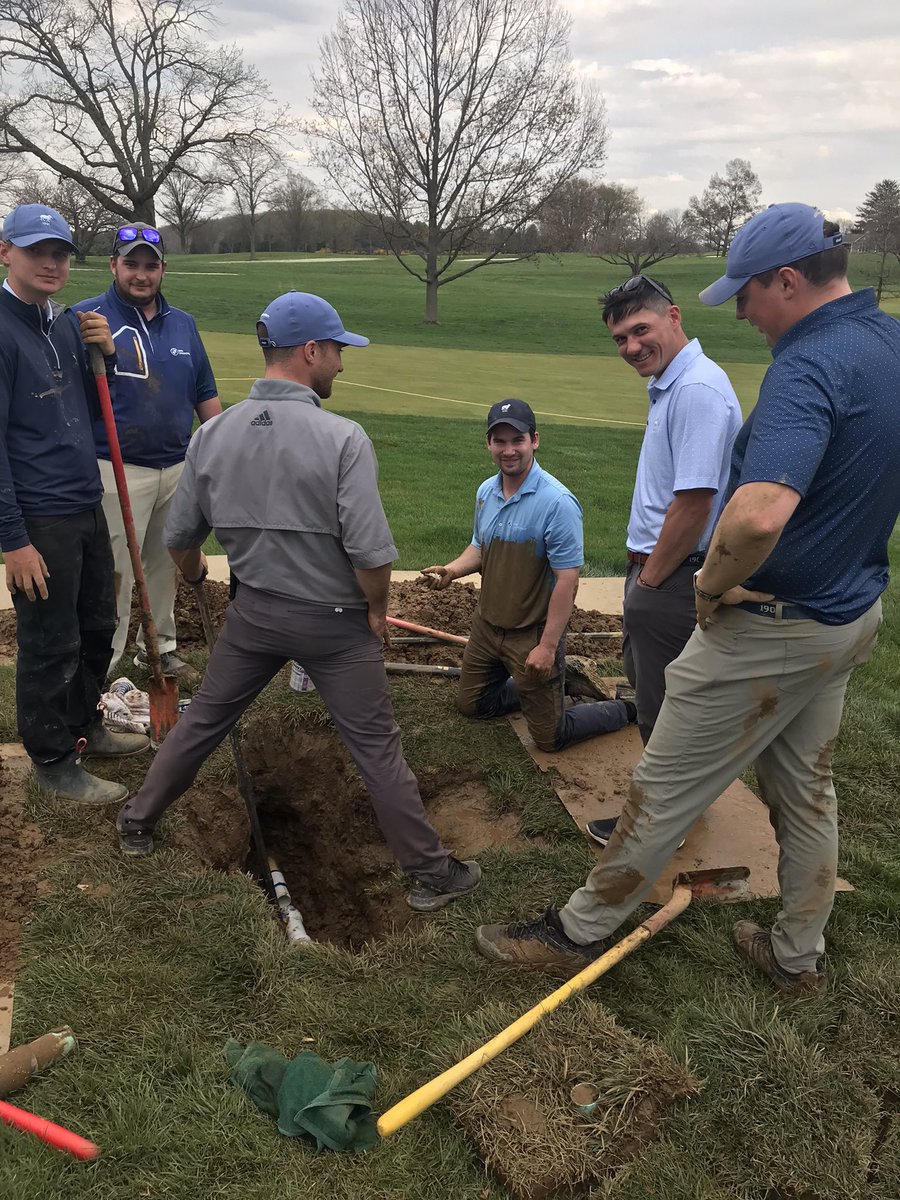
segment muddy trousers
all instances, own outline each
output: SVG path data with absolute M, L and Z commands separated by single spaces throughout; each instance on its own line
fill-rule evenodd
M 183 462 L 159 470 L 125 463 L 125 474 L 151 609 L 157 628 L 160 653 L 176 650 L 176 636 L 174 610 L 177 583 L 175 565 L 163 541 L 163 529 L 184 466 Z M 124 653 L 130 617 L 134 576 L 111 462 L 101 459 L 98 463 L 104 490 L 103 506 L 109 528 L 115 567 L 116 599 L 118 619 L 113 644 L 112 662 L 116 663 Z M 141 649 L 144 645 L 143 630 L 139 628 L 136 641 Z
M 553 671 L 549 681 L 538 683 L 527 678 L 525 664 L 531 651 L 539 642 L 543 625 L 517 630 L 507 630 L 491 625 L 476 614 L 472 622 L 469 638 L 464 654 L 458 694 L 458 706 L 464 715 L 479 718 L 491 718 L 521 708 L 531 736 L 539 750 L 550 752 L 597 735 L 616 731 L 629 723 L 625 702 L 614 700 L 565 706 L 565 634 L 559 643 Z
M 829 626 L 810 620 L 778 620 L 733 608 L 718 608 L 704 631 L 696 629 L 681 656 L 666 670 L 666 696 L 652 736 L 634 772 L 628 802 L 600 862 L 560 912 L 564 928 L 571 938 L 582 943 L 609 936 L 645 897 L 693 823 L 746 767 L 753 763 L 779 846 L 778 876 L 783 905 L 771 935 L 776 959 L 786 971 L 812 971 L 824 949 L 823 932 L 832 907 L 837 863 L 837 806 L 830 767 L 850 672 L 873 652 L 881 619 L 881 601 L 849 625 Z M 733 865 L 741 866 L 737 839 Z
M 635 692 L 639 731 L 644 745 L 649 741 L 665 695 L 665 669 L 682 652 L 696 625 L 696 614 L 693 574 L 700 567 L 695 555 L 690 560 L 682 564 L 657 588 L 648 588 L 636 582 L 642 567 L 636 563 L 629 563 L 624 592 L 623 619 L 623 656 L 626 675 Z
M 399 730 L 394 717 L 379 640 L 370 631 L 365 610 L 333 607 L 283 598 L 241 585 L 228 609 L 198 693 L 158 751 L 141 788 L 119 813 L 122 830 L 153 829 L 163 812 L 189 788 L 203 762 L 224 739 L 247 707 L 290 658 L 301 661 L 327 706 L 341 739 L 355 762 L 368 791 L 384 838 L 403 870 L 409 874 L 441 874 L 446 871 L 448 854 L 426 816 L 416 781 L 403 756 Z
M 26 529 L 31 543 L 42 556 L 48 568 L 48 598 L 29 601 L 23 591 L 12 596 L 17 620 L 16 690 L 18 729 L 27 753 L 38 765 L 56 761 L 74 751 L 77 740 L 101 720 L 97 707 L 109 663 L 115 619 L 112 554 L 103 509 L 99 506 L 86 512 L 64 517 L 26 518 Z

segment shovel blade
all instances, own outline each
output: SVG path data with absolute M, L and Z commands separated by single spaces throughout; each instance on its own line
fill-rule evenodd
M 694 899 L 703 899 L 721 902 L 732 902 L 748 898 L 748 882 L 750 871 L 745 865 L 723 868 L 714 868 L 690 872 L 684 872 L 678 875 L 675 881 L 675 885 L 689 888 Z
M 177 678 L 172 675 L 165 675 L 159 680 L 151 678 L 148 688 L 150 711 L 150 740 L 154 749 L 160 746 L 168 733 L 174 728 L 179 716 L 179 699 Z

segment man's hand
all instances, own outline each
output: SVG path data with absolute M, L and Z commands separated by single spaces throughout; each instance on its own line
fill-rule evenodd
M 50 575 L 44 559 L 34 546 L 30 544 L 17 550 L 4 552 L 4 562 L 6 570 L 6 582 L 9 592 L 14 595 L 18 591 L 24 591 L 29 601 L 35 601 L 37 592 L 43 600 L 48 598 L 48 590 L 45 581 Z
M 378 614 L 370 608 L 368 612 L 368 623 L 370 628 L 373 633 L 381 642 L 384 648 L 389 648 L 391 644 L 390 639 L 390 634 L 386 619 L 386 613 Z
M 115 346 L 106 317 L 96 312 L 78 312 L 77 315 L 80 323 L 82 339 L 86 345 L 96 344 L 106 358 L 115 354 Z
M 191 585 L 195 585 L 205 580 L 208 573 L 208 565 L 206 557 L 204 553 L 200 551 L 197 556 L 196 561 L 192 560 L 187 562 L 182 562 L 180 565 L 181 572 L 185 582 Z
M 543 683 L 549 681 L 555 662 L 555 651 L 546 647 L 539 643 L 529 654 L 526 660 L 525 669 L 526 677 L 535 682 Z
M 695 599 L 698 623 L 702 631 L 706 629 L 708 619 L 720 605 L 735 606 L 747 601 L 765 603 L 774 599 L 774 595 L 749 590 L 739 585 L 727 590 L 717 601 L 707 601 L 695 593 Z
M 419 578 L 415 581 L 433 590 L 444 590 L 456 577 L 447 566 L 435 565 L 422 569 Z

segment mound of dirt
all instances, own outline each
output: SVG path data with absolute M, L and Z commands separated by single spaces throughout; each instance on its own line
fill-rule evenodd
M 29 911 L 37 890 L 39 875 L 46 857 L 44 836 L 38 827 L 24 819 L 21 803 L 26 776 L 30 768 L 30 760 L 22 754 L 6 752 L 0 755 L 0 892 L 0 987 L 14 976 L 18 953 L 19 930 Z M 17 751 L 19 747 L 11 747 L 9 751 Z

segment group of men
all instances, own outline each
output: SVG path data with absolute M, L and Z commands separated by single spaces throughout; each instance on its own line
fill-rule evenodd
M 900 326 L 877 309 L 872 292 L 851 293 L 843 234 L 808 205 L 771 206 L 739 231 L 728 254 L 726 275 L 700 296 L 711 305 L 736 297 L 737 313 L 764 333 L 774 355 L 756 408 L 744 425 L 728 376 L 683 332 L 680 309 L 662 282 L 638 274 L 604 296 L 602 316 L 620 354 L 648 383 L 649 411 L 628 526 L 623 645 L 630 691 L 588 703 L 566 703 L 565 638 L 583 563 L 582 510 L 575 496 L 534 459 L 540 441 L 532 408 L 517 398 L 497 402 L 487 414 L 487 449 L 498 471 L 477 489 L 472 541 L 453 562 L 423 568 L 422 581 L 439 590 L 477 571 L 482 585 L 460 677 L 458 706 L 470 717 L 490 717 L 520 707 L 537 746 L 552 751 L 636 721 L 645 747 L 621 820 L 590 823 L 589 834 L 608 848 L 584 887 L 531 922 L 478 928 L 476 946 L 490 958 L 529 967 L 579 969 L 645 896 L 698 815 L 753 761 L 779 843 L 782 911 L 772 931 L 739 921 L 735 946 L 784 991 L 817 990 L 825 981 L 817 966 L 834 891 L 837 831 L 830 759 L 850 670 L 874 648 L 887 572 L 887 540 L 900 509 Z M 383 661 L 391 564 L 398 557 L 379 497 L 374 449 L 361 427 L 324 409 L 346 346 L 367 346 L 322 298 L 292 291 L 273 301 L 256 323 L 266 367 L 246 401 L 223 412 L 192 318 L 167 305 L 158 289 L 166 266 L 159 231 L 135 224 L 117 231 L 109 292 L 61 313 L 48 299 L 66 283 L 72 236 L 54 211 L 25 205 L 6 219 L 0 255 L 9 272 L 2 297 L 0 535 L 19 623 L 19 727 L 40 783 L 76 800 L 109 803 L 124 791 L 81 770 L 78 753 L 133 753 L 146 745 L 103 730 L 94 708 L 109 665 L 124 649 L 132 578 L 117 556 L 115 589 L 104 513 L 122 537 L 84 342 L 102 347 L 139 517 L 167 664 L 176 670 L 172 560 L 192 583 L 206 576 L 202 544 L 213 529 L 227 553 L 236 590 L 199 691 L 116 819 L 123 851 L 150 854 L 156 825 L 245 709 L 290 658 L 304 662 L 365 782 L 386 841 L 412 883 L 407 900 L 416 911 L 431 912 L 477 887 L 481 869 L 448 853 L 428 820 L 393 715 Z

